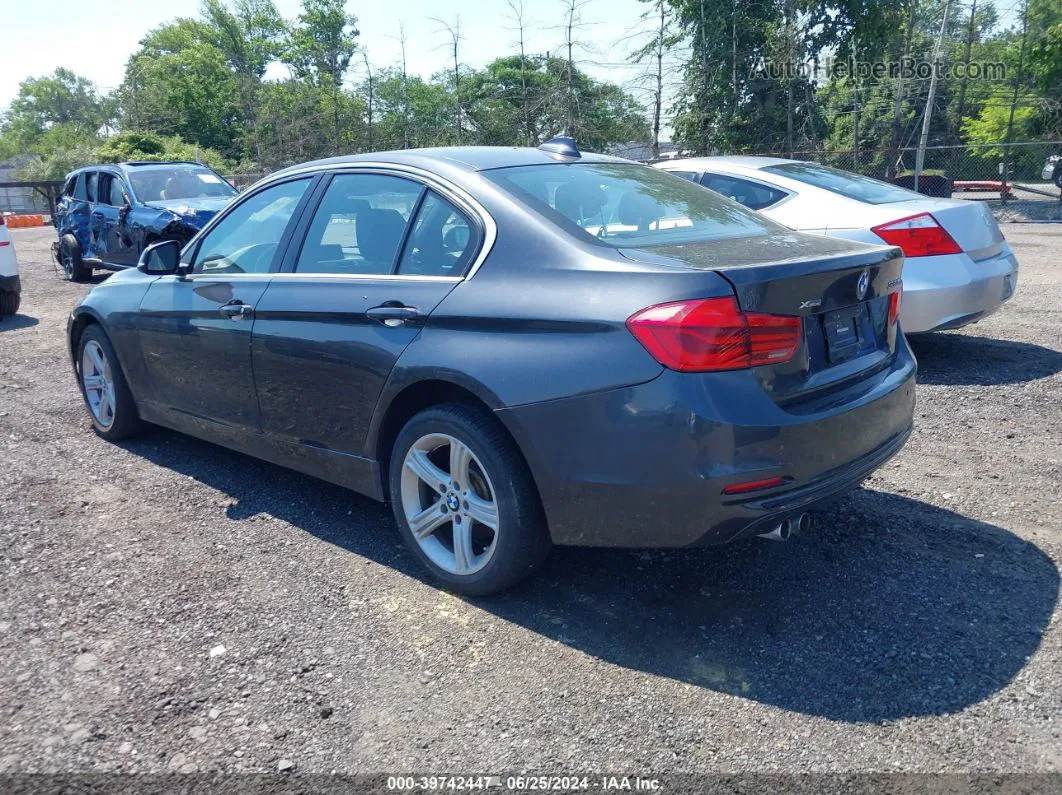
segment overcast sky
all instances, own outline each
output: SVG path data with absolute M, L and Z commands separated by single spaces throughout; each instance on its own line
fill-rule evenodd
M 94 81 L 101 90 L 108 91 L 120 84 L 126 60 L 138 47 L 138 42 L 151 29 L 181 14 L 194 16 L 195 0 L 179 4 L 138 0 L 54 0 L 42 5 L 12 0 L 3 15 L 3 34 L 0 49 L 0 108 L 6 107 L 17 94 L 19 83 L 27 77 L 48 75 L 61 65 Z M 359 41 L 376 69 L 399 62 L 399 21 L 405 25 L 408 71 L 427 77 L 449 65 L 445 34 L 430 17 L 442 17 L 451 22 L 459 15 L 462 37 L 461 62 L 475 68 L 515 49 L 516 33 L 504 0 L 395 0 L 390 2 L 348 0 L 347 9 L 358 17 Z M 652 26 L 638 20 L 651 5 L 637 0 L 588 0 L 582 8 L 584 26 L 575 37 L 587 46 L 574 54 L 578 64 L 592 75 L 631 87 L 643 67 L 625 62 L 633 45 L 631 36 Z M 562 51 L 563 43 L 564 0 L 525 0 L 525 15 L 531 28 L 526 35 L 528 54 Z M 277 8 L 286 19 L 297 16 L 300 0 L 275 0 Z M 287 71 L 277 64 L 266 77 L 285 77 Z M 651 97 L 643 91 L 634 92 L 647 105 Z

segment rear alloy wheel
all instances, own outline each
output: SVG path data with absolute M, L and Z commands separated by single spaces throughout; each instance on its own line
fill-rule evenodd
M 104 438 L 114 441 L 132 436 L 143 430 L 144 424 L 140 419 L 135 403 L 110 342 L 100 326 L 93 324 L 85 330 L 79 342 L 78 367 L 78 376 L 83 396 L 96 431 Z
M 530 574 L 547 555 L 550 544 L 539 502 L 525 463 L 512 442 L 492 417 L 469 406 L 453 404 L 429 409 L 414 417 L 401 432 L 392 454 L 390 484 L 395 515 L 405 541 L 422 563 L 440 580 L 454 590 L 471 596 L 498 592 Z

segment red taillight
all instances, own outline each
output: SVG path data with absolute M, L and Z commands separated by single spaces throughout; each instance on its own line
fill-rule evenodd
M 731 484 L 723 488 L 723 494 L 729 495 L 746 493 L 772 487 L 783 484 L 786 478 L 780 477 L 773 477 L 765 479 Z
M 897 291 L 889 295 L 888 316 L 888 322 L 889 326 L 895 325 L 898 319 L 902 300 L 902 283 L 898 287 Z
M 961 253 L 961 249 L 950 235 L 930 213 L 922 213 L 874 227 L 871 230 L 888 244 L 898 246 L 903 250 L 906 257 L 917 257 Z
M 629 318 L 627 324 L 630 331 L 656 360 L 670 369 L 687 372 L 741 369 L 787 361 L 795 355 L 801 340 L 801 321 L 799 317 L 742 312 L 734 298 L 713 298 L 655 305 L 640 311 Z

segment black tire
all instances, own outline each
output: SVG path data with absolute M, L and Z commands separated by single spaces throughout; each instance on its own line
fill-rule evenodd
M 20 306 L 20 292 L 3 290 L 0 290 L 0 318 L 16 314 Z
M 493 594 L 508 588 L 530 575 L 543 563 L 551 547 L 547 526 L 536 488 L 523 456 L 505 430 L 486 410 L 470 405 L 451 403 L 429 408 L 414 416 L 399 433 L 390 458 L 389 479 L 391 502 L 400 533 L 414 555 L 436 579 L 453 591 L 472 596 Z M 401 479 L 406 454 L 419 439 L 433 433 L 447 434 L 467 446 L 481 465 L 493 488 L 498 520 L 494 551 L 483 568 L 468 575 L 456 575 L 435 564 L 416 541 L 406 518 L 402 502 Z
M 65 234 L 60 241 L 60 259 L 66 279 L 75 282 L 87 281 L 92 275 L 92 267 L 84 266 L 80 244 L 74 235 Z
M 77 370 L 79 387 L 94 427 L 98 435 L 110 441 L 116 441 L 134 436 L 144 431 L 147 426 L 140 418 L 135 402 L 113 347 L 101 326 L 93 323 L 84 330 L 78 343 Z M 91 342 L 95 342 L 102 350 L 109 368 L 114 389 L 114 408 L 112 421 L 107 426 L 96 417 L 91 407 L 84 383 L 83 364 L 86 346 Z

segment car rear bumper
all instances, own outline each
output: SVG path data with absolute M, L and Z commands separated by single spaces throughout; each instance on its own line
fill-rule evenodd
M 901 325 L 906 334 L 914 334 L 960 327 L 979 320 L 997 310 L 1012 296 L 1017 286 L 1018 264 L 1009 247 L 1004 245 L 1003 250 L 996 256 L 976 262 L 965 254 L 906 259 L 903 272 L 904 292 L 901 313 Z
M 723 543 L 759 532 L 851 489 L 903 447 L 913 421 L 915 361 L 905 341 L 887 367 L 813 405 L 781 407 L 772 400 L 749 371 L 708 374 L 686 374 L 669 371 L 647 383 L 606 392 L 500 410 L 498 414 L 524 451 L 539 489 L 553 540 L 556 544 L 627 547 L 670 547 Z M 726 485 L 773 477 L 787 478 L 780 486 L 742 495 L 724 496 Z

